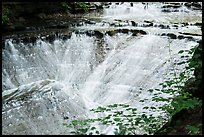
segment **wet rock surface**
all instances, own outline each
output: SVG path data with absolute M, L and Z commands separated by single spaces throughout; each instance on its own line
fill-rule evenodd
M 76 101 L 72 101 L 72 94 L 68 95 L 67 93 L 61 91 L 59 86 L 52 86 L 57 84 L 53 81 L 45 80 L 43 81 L 39 81 L 38 83 L 28 84 L 27 87 L 18 87 L 22 89 L 20 90 L 18 89 L 14 90 L 9 94 L 3 95 L 3 101 L 2 118 L 4 119 L 2 127 L 4 134 L 21 135 L 30 134 L 34 134 L 38 135 L 43 133 L 46 134 L 68 134 L 70 130 L 61 124 L 66 122 L 77 117 L 81 117 L 82 118 L 84 114 L 84 108 L 86 107 L 81 105 L 84 103 L 80 103 L 80 97 L 78 97 L 79 101 L 78 104 Z M 52 128 L 56 123 L 58 123 L 58 128 Z M 49 130 L 44 129 L 45 126 L 50 126 Z M 15 120 L 9 120 L 9 118 L 12 118 L 15 117 Z M 75 106 L 74 108 L 70 108 L 69 106 Z M 78 116 L 80 110 L 82 113 Z M 65 119 L 65 118 L 66 115 L 70 116 Z M 15 127 L 15 129 L 11 130 Z
M 46 16 L 44 13 L 39 13 L 34 17 L 41 21 L 35 21 L 31 20 L 28 22 L 29 26 L 24 25 L 27 21 L 22 17 L 18 18 L 21 24 L 16 24 L 9 26 L 11 28 L 4 28 L 8 33 L 3 33 L 2 42 L 3 46 L 5 46 L 5 40 L 10 38 L 17 43 L 36 43 L 37 39 L 45 40 L 47 42 L 53 43 L 54 40 L 59 39 L 68 40 L 73 34 L 85 34 L 90 37 L 94 37 L 94 41 L 97 45 L 94 52 L 94 59 L 96 60 L 96 64 L 92 64 L 94 67 L 102 63 L 106 57 L 113 49 L 113 47 L 107 45 L 104 40 L 105 36 L 114 37 L 118 34 L 127 35 L 131 34 L 130 39 L 138 38 L 141 35 L 148 35 L 149 33 L 148 29 L 154 28 L 163 30 L 158 32 L 158 36 L 163 36 L 175 40 L 179 40 L 186 39 L 190 41 L 198 41 L 193 37 L 202 35 L 189 32 L 181 32 L 175 33 L 168 30 L 170 30 L 193 26 L 197 26 L 201 27 L 203 23 L 197 22 L 192 24 L 184 22 L 180 23 L 174 23 L 170 24 L 152 21 L 147 19 L 140 22 L 136 20 L 131 20 L 115 19 L 112 23 L 104 21 L 104 24 L 110 27 L 114 27 L 114 29 L 103 29 L 81 30 L 76 27 L 87 25 L 98 25 L 100 21 L 93 20 L 84 18 L 82 15 L 51 14 Z M 21 91 L 17 89 L 2 97 L 3 106 L 2 113 L 3 120 L 2 127 L 5 134 L 42 134 L 40 133 L 49 134 L 68 134 L 69 132 L 67 128 L 62 126 L 62 123 L 75 118 L 75 114 L 83 116 L 85 106 L 81 106 L 83 103 L 81 97 L 77 96 L 78 100 L 72 100 L 74 95 L 65 93 L 60 90 L 60 88 L 54 88 L 51 84 L 55 82 L 49 81 L 41 81 L 39 85 L 32 85 L 30 89 L 25 87 L 20 87 Z M 179 12 L 179 8 L 183 5 L 176 3 L 167 3 L 167 5 L 162 6 L 160 10 L 167 10 L 163 12 Z M 185 6 L 192 9 L 202 9 L 199 3 L 184 3 Z M 99 9 L 107 8 L 113 3 L 105 3 L 103 6 L 96 4 L 90 8 L 94 10 Z M 16 120 L 15 130 L 13 130 L 13 125 L 9 118 L 14 116 Z M 45 127 L 51 126 L 53 130 L 44 131 Z M 203 74 L 195 71 L 196 77 L 200 77 Z M 14 112 L 18 109 L 19 112 L 24 112 L 23 116 Z M 119 43 L 121 49 L 124 49 L 124 43 Z M 39 101 L 34 99 L 36 95 L 40 97 Z M 133 7 L 135 6 L 132 2 L 129 7 Z M 124 3 L 116 3 L 116 5 L 121 5 Z M 56 122 L 60 126 L 56 128 Z M 21 121 L 27 121 L 27 123 L 22 123 Z M 133 28 L 124 28 L 130 26 Z M 77 89 L 73 88 L 76 93 Z M 19 91 L 24 92 L 22 95 Z M 49 116 L 49 119 L 44 118 Z M 75 106 L 71 108 L 68 106 Z M 139 89 L 143 91 L 143 88 Z M 39 90 L 44 92 L 38 92 Z M 76 111 L 80 110 L 80 113 Z M 68 112 L 74 112 L 71 114 Z M 198 96 L 200 96 L 199 92 Z

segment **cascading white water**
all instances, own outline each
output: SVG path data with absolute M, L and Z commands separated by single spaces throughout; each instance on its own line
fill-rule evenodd
M 124 33 L 118 33 L 113 36 L 105 34 L 101 40 L 94 36 L 90 37 L 85 34 L 78 34 L 72 33 L 71 38 L 65 41 L 57 39 L 52 43 L 38 39 L 35 44 L 17 44 L 10 39 L 5 42 L 5 48 L 2 52 L 2 83 L 3 93 L 2 124 L 3 134 L 69 134 L 69 129 L 62 125 L 69 122 L 75 118 L 84 118 L 97 116 L 90 113 L 89 109 L 116 103 L 126 103 L 138 109 L 138 113 L 142 113 L 144 106 L 150 106 L 161 105 L 150 100 L 154 95 L 146 91 L 149 89 L 158 87 L 158 84 L 165 80 L 170 68 L 172 67 L 172 63 L 168 61 L 170 57 L 168 48 L 169 42 L 168 38 L 155 35 L 155 33 L 168 32 L 172 32 L 176 34 L 180 31 L 198 31 L 199 27 L 191 28 L 180 28 L 177 30 L 164 30 L 152 28 L 147 28 L 128 26 L 119 28 L 137 29 L 138 28 L 143 29 L 149 33 L 146 35 L 132 36 L 132 33 L 122 34 Z M 140 13 L 143 8 L 141 3 L 134 3 L 134 7 L 130 7 L 129 3 L 124 3 L 124 5 L 114 5 L 104 10 L 104 15 L 102 19 L 109 22 L 119 18 L 123 20 L 131 19 L 132 13 L 136 16 L 131 20 L 138 21 L 142 21 L 143 16 L 147 19 L 154 19 L 158 23 L 164 22 L 169 23 L 170 18 L 165 18 L 165 15 L 158 8 L 160 4 L 150 4 L 148 9 L 144 10 L 149 14 L 144 14 Z M 197 45 L 196 42 L 185 39 L 173 39 L 171 43 L 172 54 L 174 59 L 179 59 L 178 51 L 182 49 L 189 49 Z M 109 29 L 109 25 L 103 25 L 99 22 L 98 24 L 78 27 L 78 29 L 92 29 L 105 31 Z M 100 128 L 104 134 L 113 134 L 113 130 L 109 130 L 109 128 Z M 147 109 L 145 113 L 157 115 L 166 115 L 162 112 L 149 112 Z M 123 8 L 131 8 L 129 12 L 123 12 Z M 139 134 L 143 134 L 146 132 L 142 131 L 135 131 Z M 143 102 L 138 102 L 143 99 L 147 99 Z M 169 96 L 166 94 L 161 94 L 161 96 Z M 157 13 L 152 14 L 153 10 Z M 119 15 L 122 11 L 122 17 Z M 200 19 L 200 13 L 197 18 Z M 181 16 L 182 13 L 176 14 Z M 98 43 L 103 40 L 102 44 Z

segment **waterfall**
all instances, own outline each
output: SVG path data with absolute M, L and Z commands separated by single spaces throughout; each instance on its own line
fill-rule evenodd
M 148 34 L 134 36 L 132 32 L 124 33 L 117 33 L 112 36 L 105 33 L 111 29 L 110 23 L 117 19 L 124 21 L 130 20 L 141 23 L 145 20 L 154 21 L 154 23 L 165 23 L 171 26 L 174 14 L 161 12 L 161 3 L 154 3 L 150 4 L 148 9 L 144 10 L 142 3 L 134 3 L 132 8 L 127 2 L 117 6 L 114 2 L 109 8 L 105 8 L 103 13 L 100 18 L 102 21 L 96 22 L 96 24 L 86 24 L 75 28 L 79 30 L 99 30 L 104 36 L 100 39 L 95 35 L 88 35 L 85 33 L 79 33 L 73 32 L 70 38 L 66 40 L 56 38 L 53 43 L 38 38 L 35 43 L 26 43 L 20 42 L 18 43 L 11 38 L 5 41 L 5 47 L 2 52 L 2 127 L 3 134 L 70 134 L 69 129 L 64 126 L 63 123 L 68 123 L 73 119 L 80 119 L 94 117 L 98 116 L 91 114 L 89 110 L 98 106 L 104 106 L 116 103 L 126 103 L 138 109 L 138 113 L 143 113 L 143 106 L 158 106 L 163 105 L 156 102 L 151 101 L 153 94 L 146 91 L 152 88 L 158 88 L 159 84 L 166 80 L 173 63 L 169 61 L 170 57 L 168 47 L 170 42 L 173 58 L 178 61 L 181 57 L 177 54 L 180 50 L 189 49 L 197 45 L 196 39 L 201 39 L 201 37 L 196 37 L 194 41 L 186 39 L 171 39 L 171 44 L 168 37 L 155 34 L 169 33 L 173 33 L 177 35 L 182 31 L 199 32 L 200 28 L 196 26 L 192 27 L 181 27 L 177 29 L 162 29 L 153 27 L 148 27 L 125 25 L 117 28 L 123 29 L 139 29 L 145 30 Z M 189 19 L 187 16 L 195 15 L 196 11 L 180 12 L 175 15 Z M 100 128 L 104 134 L 113 134 L 113 130 L 109 128 Z M 146 113 L 165 116 L 165 112 L 151 112 L 146 109 Z M 197 14 L 197 20 L 201 20 L 202 13 Z M 143 134 L 146 132 L 142 131 L 135 131 L 139 134 Z M 162 97 L 170 96 L 161 92 Z M 145 99 L 144 103 L 139 101 Z

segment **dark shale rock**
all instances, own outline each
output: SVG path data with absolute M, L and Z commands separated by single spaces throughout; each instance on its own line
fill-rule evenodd
M 163 9 L 160 11 L 165 12 L 171 12 L 171 10 L 169 9 Z
M 192 5 L 191 2 L 187 2 L 183 4 L 187 7 L 190 7 Z
M 103 9 L 103 6 L 101 5 L 94 4 L 95 8 L 94 10 L 98 10 Z
M 190 24 L 186 23 L 180 23 L 184 25 L 184 26 L 188 26 Z
M 202 34 L 196 34 L 190 33 L 186 33 L 178 32 L 181 34 L 185 35 L 198 36 L 202 36 Z
M 182 6 L 180 5 L 166 5 L 162 6 L 162 8 L 180 8 Z
M 122 20 L 118 19 L 114 19 L 115 21 L 122 22 Z
M 133 32 L 132 36 L 137 36 L 139 34 L 146 35 L 147 33 L 145 31 L 141 30 L 131 30 L 132 34 Z
M 180 35 L 176 38 L 180 39 L 184 39 L 184 36 L 182 35 Z
M 140 32 L 141 34 L 146 35 L 148 33 L 142 30 L 139 30 L 139 34 Z
M 177 9 L 163 9 L 160 11 L 165 12 L 179 12 L 179 10 Z
M 184 36 L 184 38 L 186 38 L 190 41 L 194 40 L 195 39 L 191 36 Z
M 85 21 L 86 24 L 97 24 L 93 21 L 87 20 L 89 21 Z
M 193 24 L 197 26 L 202 26 L 202 23 L 195 22 L 197 23 Z
M 153 26 L 153 23 L 151 23 L 147 26 L 149 27 Z
M 19 17 L 18 21 L 24 23 L 25 23 L 26 20 L 22 17 Z
M 169 25 L 166 25 L 166 26 L 162 24 L 161 24 L 157 27 L 160 27 L 162 29 L 169 29 L 170 28 Z
M 123 33 L 128 34 L 126 33 L 132 32 L 133 33 L 132 36 L 137 36 L 139 34 L 146 35 L 147 33 L 145 31 L 141 30 L 136 30 L 122 29 L 116 29 L 118 30 L 114 30 L 108 31 L 105 33 L 111 36 L 115 35 L 117 33 Z
M 39 19 L 45 19 L 46 18 L 46 14 L 44 13 L 40 13 L 35 16 Z
M 71 32 L 66 32 L 62 34 L 61 38 L 64 40 L 70 39 L 72 34 Z
M 136 24 L 133 20 L 132 22 L 131 20 L 132 26 L 137 26 L 137 22 Z
M 143 26 L 148 27 L 149 27 L 153 26 L 153 22 L 152 21 L 148 21 L 144 20 L 145 23 L 149 23 Z
M 119 32 L 122 33 L 128 33 L 129 31 L 129 29 L 119 29 Z
M 201 10 L 202 8 L 201 4 L 200 4 L 197 2 L 187 2 L 184 4 L 187 8 L 191 8 L 195 10 Z
M 166 35 L 172 39 L 176 39 L 178 37 L 176 35 L 172 33 L 169 33 Z
M 152 23 L 154 22 L 150 21 L 144 20 L 145 23 Z
M 111 36 L 115 35 L 118 31 L 119 30 L 110 30 L 112 31 L 107 31 L 106 34 L 109 34 L 107 35 Z
M 174 25 L 172 26 L 178 28 L 178 25 Z
M 46 39 L 48 41 L 51 43 L 53 43 L 56 38 L 55 34 L 51 34 L 47 36 Z
M 104 5 L 104 6 L 108 6 L 112 4 L 111 2 L 107 3 L 109 2 L 105 2 Z
M 192 2 L 192 6 L 199 8 L 203 7 L 197 2 Z
M 162 33 L 161 36 L 167 36 L 167 34 L 166 33 Z
M 83 32 L 80 32 L 80 34 L 84 34 L 84 33 L 88 36 L 91 37 L 95 34 L 92 33 L 94 32 L 90 30 Z
M 94 33 L 96 37 L 96 38 L 101 39 L 103 38 L 103 33 L 102 33 L 99 31 L 95 30 Z
M 162 28 L 160 29 L 165 29 L 165 26 L 162 24 L 161 23 L 158 27 Z
M 149 24 L 145 23 L 141 25 L 143 26 L 141 27 L 149 27 Z

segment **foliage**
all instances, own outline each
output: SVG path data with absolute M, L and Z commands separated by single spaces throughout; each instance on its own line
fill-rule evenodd
M 61 4 L 64 11 L 66 11 L 64 12 L 68 14 L 69 12 L 70 14 L 71 7 L 69 6 L 71 5 L 65 2 L 63 2 Z
M 98 123 L 99 125 L 114 126 L 115 128 L 114 134 L 119 135 L 137 135 L 136 131 L 137 131 L 142 127 L 149 134 L 150 134 L 154 133 L 156 129 L 160 128 L 162 126 L 161 122 L 164 119 L 160 116 L 156 117 L 151 116 L 150 114 L 149 116 L 144 113 L 138 113 L 136 108 L 132 107 L 127 104 L 114 104 L 104 107 L 99 107 L 95 109 L 90 110 L 95 113 L 100 113 L 105 114 L 105 116 L 98 118 L 92 119 L 78 120 L 74 120 L 69 124 L 66 125 L 67 127 L 72 128 L 75 130 L 70 133 L 85 135 L 83 134 L 102 134 L 97 130 L 95 129 L 97 128 L 90 125 L 94 123 Z M 153 106 L 151 109 L 155 109 Z
M 76 2 L 76 6 L 82 9 L 86 12 L 88 11 L 89 6 L 84 2 Z
M 63 9 L 65 12 L 66 13 L 70 13 L 75 11 L 75 8 L 79 8 L 83 10 L 85 12 L 87 12 L 89 7 L 85 2 L 62 2 L 61 4 Z
M 9 17 L 7 15 L 3 15 L 2 18 L 2 25 L 7 25 L 9 21 Z
M 189 79 L 190 75 L 191 72 L 195 70 L 195 68 L 201 69 L 198 71 L 202 71 L 201 68 L 202 68 L 201 55 L 202 52 L 198 53 L 200 52 L 195 53 L 196 50 L 201 51 L 199 47 L 195 47 L 188 50 L 181 50 L 177 53 L 179 54 L 183 54 L 186 53 L 189 55 L 185 56 L 183 55 L 180 57 L 185 59 L 186 60 L 174 64 L 177 65 L 183 65 L 188 64 L 185 66 L 185 70 L 180 73 L 177 76 L 174 71 L 174 78 L 161 84 L 163 87 L 164 88 L 160 91 L 167 93 L 175 93 L 179 90 L 179 94 L 175 96 L 170 104 L 167 104 L 162 107 L 162 110 L 164 110 L 169 113 L 169 114 L 171 117 L 182 110 L 187 110 L 192 109 L 199 105 L 202 105 L 202 100 L 198 99 L 200 98 L 195 97 L 190 93 L 188 89 L 185 88 L 186 81 Z M 196 128 L 192 126 L 187 126 L 187 127 L 190 131 L 189 130 L 189 134 L 198 134 L 198 128 Z M 193 57 L 189 58 L 189 56 L 190 55 Z M 180 83 L 184 83 L 183 85 Z M 161 101 L 163 100 L 159 100 L 157 101 Z
M 198 135 L 199 133 L 199 129 L 201 125 L 202 127 L 202 124 L 198 124 L 196 125 L 188 125 L 187 124 L 186 129 L 189 130 L 188 134 L 191 135 Z
M 2 10 L 2 25 L 7 25 L 8 24 L 10 20 L 9 15 L 10 17 L 10 11 L 8 7 L 3 7 Z

